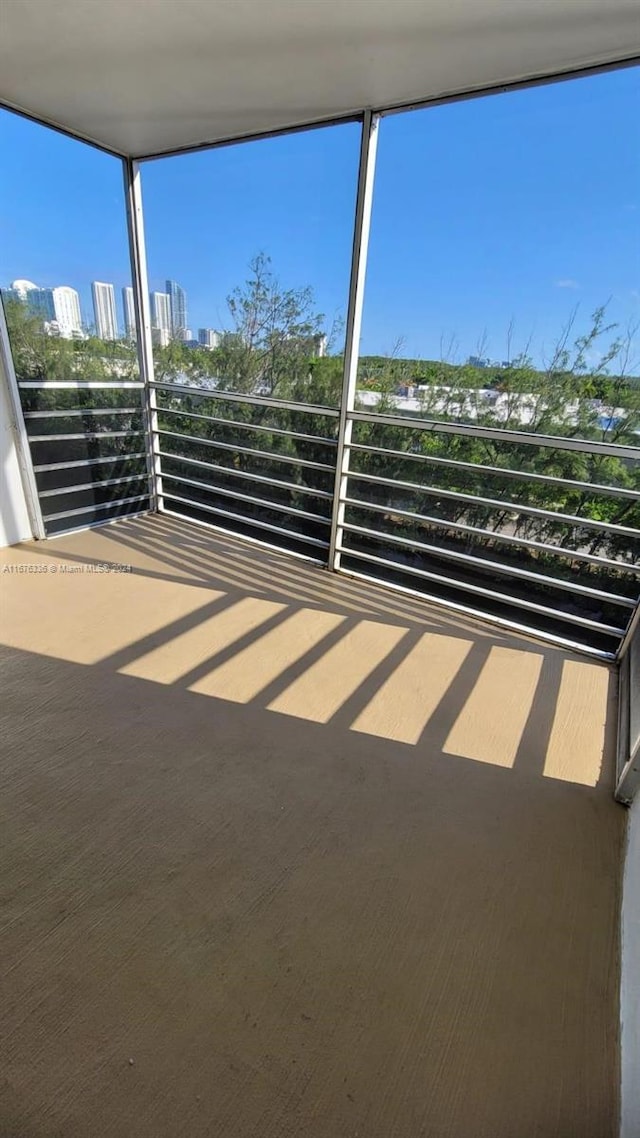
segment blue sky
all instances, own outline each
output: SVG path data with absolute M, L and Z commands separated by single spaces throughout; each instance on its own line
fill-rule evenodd
M 402 354 L 435 357 L 444 353 L 463 360 L 484 340 L 483 354 L 505 359 L 507 327 L 513 321 L 515 351 L 530 339 L 535 357 L 540 360 L 577 304 L 580 320 L 608 299 L 611 318 L 623 324 L 640 317 L 640 68 L 385 118 L 381 125 L 362 341 L 363 352 L 389 352 L 402 337 Z M 270 255 L 275 273 L 286 287 L 310 284 L 329 322 L 346 307 L 359 137 L 357 123 L 145 163 L 142 173 L 151 288 L 162 288 L 170 275 L 187 290 L 190 326 L 223 327 L 228 321 L 225 297 L 245 277 L 248 260 L 260 250 Z M 0 146 L 4 167 L 0 188 L 0 283 L 22 276 L 42 284 L 70 284 L 79 289 L 86 318 L 91 319 L 90 280 L 129 284 L 128 257 L 119 161 L 6 112 L 0 112 Z

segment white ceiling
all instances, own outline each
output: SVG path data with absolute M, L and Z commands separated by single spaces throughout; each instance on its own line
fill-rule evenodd
M 636 0 L 0 0 L 0 101 L 124 154 L 139 156 L 344 115 L 367 107 L 378 108 L 640 56 L 640 3 Z

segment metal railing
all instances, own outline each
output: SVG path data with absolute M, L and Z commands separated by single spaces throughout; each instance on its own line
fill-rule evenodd
M 160 462 L 162 485 L 162 508 L 321 561 L 326 561 L 330 535 L 332 494 L 337 445 L 335 431 L 338 418 L 337 409 L 278 399 L 154 381 L 159 446 L 154 455 Z
M 338 409 L 259 395 L 161 382 L 25 382 L 18 385 L 45 527 L 47 535 L 148 510 L 155 496 L 159 508 L 308 558 L 344 572 L 389 585 L 467 613 L 609 659 L 615 659 L 637 609 L 640 571 L 640 491 L 602 474 L 601 458 L 616 458 L 629 468 L 640 459 L 639 447 L 357 410 L 348 410 L 340 460 Z M 580 477 L 535 469 L 526 457 L 544 452 L 551 461 L 566 451 L 581 452 L 589 459 Z M 491 439 L 493 460 L 481 463 L 469 450 L 482 438 Z M 152 437 L 146 427 L 142 396 L 153 391 L 155 427 Z
M 143 419 L 143 383 L 135 381 L 48 381 L 26 380 L 18 383 L 22 411 L 28 439 L 44 528 L 47 536 L 146 511 L 149 507 L 150 491 L 146 436 Z
M 559 452 L 582 451 L 597 467 L 601 457 L 614 457 L 629 465 L 640 461 L 640 449 L 632 446 L 410 417 L 354 410 L 347 414 L 352 426 L 344 486 L 341 493 L 342 521 L 337 539 L 338 568 L 409 591 L 469 613 L 613 660 L 635 612 L 640 588 L 640 491 L 623 485 L 527 471 L 526 451 L 538 455 L 542 447 L 551 459 Z M 498 461 L 470 461 L 464 450 L 483 439 L 499 446 Z

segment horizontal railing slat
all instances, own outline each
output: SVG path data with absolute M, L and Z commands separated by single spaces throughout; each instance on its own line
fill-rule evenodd
M 338 409 L 317 405 L 279 399 L 270 396 L 250 395 L 213 388 L 209 389 L 197 388 L 153 380 L 150 385 L 154 389 L 181 395 L 202 398 L 211 398 L 229 402 L 235 402 L 260 406 L 266 406 L 318 416 L 324 416 L 338 419 L 340 413 Z
M 423 579 L 437 582 L 455 590 L 485 597 L 496 603 L 515 607 L 551 618 L 560 620 L 607 635 L 618 637 L 624 634 L 625 629 L 616 626 L 612 626 L 555 608 L 551 608 L 522 598 L 516 598 L 479 586 L 457 580 L 419 568 L 405 565 L 351 548 L 339 543 L 340 553 L 390 569 L 395 572 L 403 573 Z
M 179 502 L 192 508 L 231 519 L 251 527 L 255 527 L 269 531 L 299 542 L 310 544 L 322 548 L 328 548 L 328 542 L 305 534 L 298 533 L 243 515 L 238 514 L 215 507 L 209 506 L 194 500 L 183 497 L 163 490 L 163 498 Z
M 111 509 L 115 509 L 134 502 L 141 501 L 149 499 L 149 493 L 146 494 L 133 496 L 113 501 L 102 503 L 92 503 L 82 507 L 70 510 L 58 512 L 42 516 L 45 522 L 63 519 L 69 517 L 82 515 L 100 510 Z
M 247 502 L 254 505 L 297 516 L 325 525 L 330 525 L 330 518 L 274 501 L 239 493 L 233 490 L 172 474 L 165 471 L 163 475 L 163 484 L 169 481 L 175 482 L 203 490 L 209 493 L 232 498 L 233 500 Z
M 267 424 L 256 424 L 204 415 L 178 409 L 172 409 L 158 406 L 157 411 L 158 415 L 166 414 L 198 420 L 223 426 L 293 438 L 330 447 L 337 447 L 337 440 L 274 427 Z
M 417 519 L 429 526 L 461 533 L 470 537 L 511 545 L 566 560 L 579 562 L 599 568 L 640 577 L 640 562 L 633 563 L 606 558 L 576 550 L 572 547 L 551 544 L 473 525 L 412 511 L 397 510 L 382 504 L 379 509 L 387 513 L 402 516 L 407 515 L 411 520 Z M 352 499 L 360 503 L 360 499 Z
M 208 463 L 200 459 L 195 459 L 161 450 L 154 452 L 158 457 L 171 460 L 233 477 L 270 485 L 328 500 L 332 500 L 333 496 L 331 492 L 300 484 L 274 478 L 212 463 Z
M 148 474 L 146 471 L 141 473 L 125 476 L 120 478 L 108 479 L 95 482 L 76 484 L 38 491 L 41 498 L 61 496 L 74 493 L 90 490 L 96 491 L 105 487 L 137 481 L 143 481 L 148 479 Z
M 68 469 L 93 466 L 120 461 L 124 463 L 130 461 L 146 458 L 146 452 L 131 453 L 101 456 L 94 458 L 43 464 L 36 464 L 33 468 L 35 473 L 40 473 Z
M 463 470 L 484 475 L 492 475 L 534 482 L 540 484 L 565 487 L 586 494 L 622 497 L 640 502 L 640 492 L 628 488 L 580 481 L 561 477 L 475 463 L 417 452 L 408 452 L 350 442 L 349 449 L 359 453 L 367 453 L 404 460 L 423 462 L 432 465 Z
M 23 412 L 25 420 L 57 418 L 88 417 L 132 414 L 130 415 L 141 415 L 141 407 L 136 408 L 126 407 L 114 407 L 112 408 L 77 408 L 62 410 L 45 410 L 27 411 Z
M 463 435 L 475 438 L 509 442 L 515 445 L 533 445 L 538 447 L 577 451 L 640 460 L 640 446 L 581 440 L 565 436 L 551 436 L 529 432 L 464 424 L 445 420 L 412 418 L 408 416 L 369 413 L 361 411 L 352 411 L 347 414 L 349 419 L 355 422 L 365 422 L 383 426 L 399 427 L 412 430 Z
M 112 391 L 125 390 L 144 390 L 144 383 L 140 381 L 96 381 L 69 380 L 65 381 L 19 381 L 19 389 L 65 390 L 108 390 Z
M 640 537 L 640 533 L 636 528 L 622 526 L 618 524 L 595 520 L 590 518 L 553 511 L 500 499 L 494 499 L 464 492 L 448 490 L 428 485 L 392 479 L 377 475 L 357 472 L 349 472 L 349 479 L 358 480 L 405 491 L 462 502 L 476 506 L 481 506 L 509 513 L 518 513 L 580 528 L 589 528 L 608 533 L 635 538 Z
M 117 431 L 91 432 L 60 434 L 30 435 L 28 440 L 32 443 L 74 441 L 92 441 L 104 439 L 119 438 L 134 438 L 144 436 L 144 430 L 137 430 Z
M 237 453 L 243 453 L 273 461 L 277 461 L 333 473 L 334 469 L 332 465 L 304 459 L 291 455 L 286 455 L 270 451 L 263 451 L 239 445 L 224 443 L 217 440 L 199 438 L 159 428 L 157 434 L 182 440 L 197 445 L 202 445 L 230 451 Z
M 556 588 L 600 600 L 633 608 L 635 602 L 624 596 L 617 594 L 611 594 L 572 582 L 517 567 L 428 543 L 422 543 L 384 532 L 356 526 L 352 523 L 344 523 L 344 529 L 362 533 L 390 544 L 404 544 L 432 555 L 438 556 L 499 574 L 517 577 L 530 582 Z M 372 507 L 375 511 L 404 516 L 412 520 L 422 520 L 420 515 L 391 511 L 387 507 L 375 506 L 345 497 L 344 505 Z

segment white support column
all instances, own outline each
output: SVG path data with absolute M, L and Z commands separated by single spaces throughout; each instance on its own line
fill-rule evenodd
M 344 500 L 347 490 L 352 424 L 349 414 L 354 409 L 368 247 L 372 205 L 379 118 L 367 110 L 363 120 L 356 206 L 354 237 L 346 327 L 344 367 L 337 451 L 337 462 L 331 528 L 328 568 L 339 570 L 341 559 L 338 543 L 341 537 L 345 511 Z
M 636 797 L 628 812 L 626 848 L 622 883 L 620 964 L 621 968 L 620 1007 L 621 1099 L 620 1138 L 636 1138 L 640 1131 L 640 1080 L 638 1076 L 640 1069 L 640 797 Z
M 155 389 L 153 388 L 154 370 L 150 304 L 144 230 L 140 165 L 130 159 L 123 159 L 123 165 L 132 281 L 137 337 L 137 346 L 140 374 L 144 384 L 144 423 L 149 480 L 151 508 L 160 512 L 163 508 L 161 461 L 159 455 L 158 421 Z
M 20 475 L 21 485 L 11 486 L 11 469 L 5 469 L 3 476 L 3 503 L 10 509 L 17 504 L 12 501 L 12 497 L 20 498 L 20 488 L 24 499 L 23 512 L 25 504 L 32 534 L 35 539 L 42 539 L 46 537 L 27 433 L 21 407 L 20 397 L 3 306 L 0 299 L 0 383 L 4 388 L 8 401 L 9 421 L 8 426 Z M 25 535 L 20 532 L 24 524 L 15 518 L 12 525 L 3 527 L 6 531 L 5 540 L 11 542 L 21 540 Z M 17 508 L 10 512 L 19 513 L 19 502 Z
M 619 711 L 618 716 L 618 780 L 615 792 L 616 800 L 629 805 L 640 792 L 640 597 L 616 656 L 619 665 L 618 688 Z

